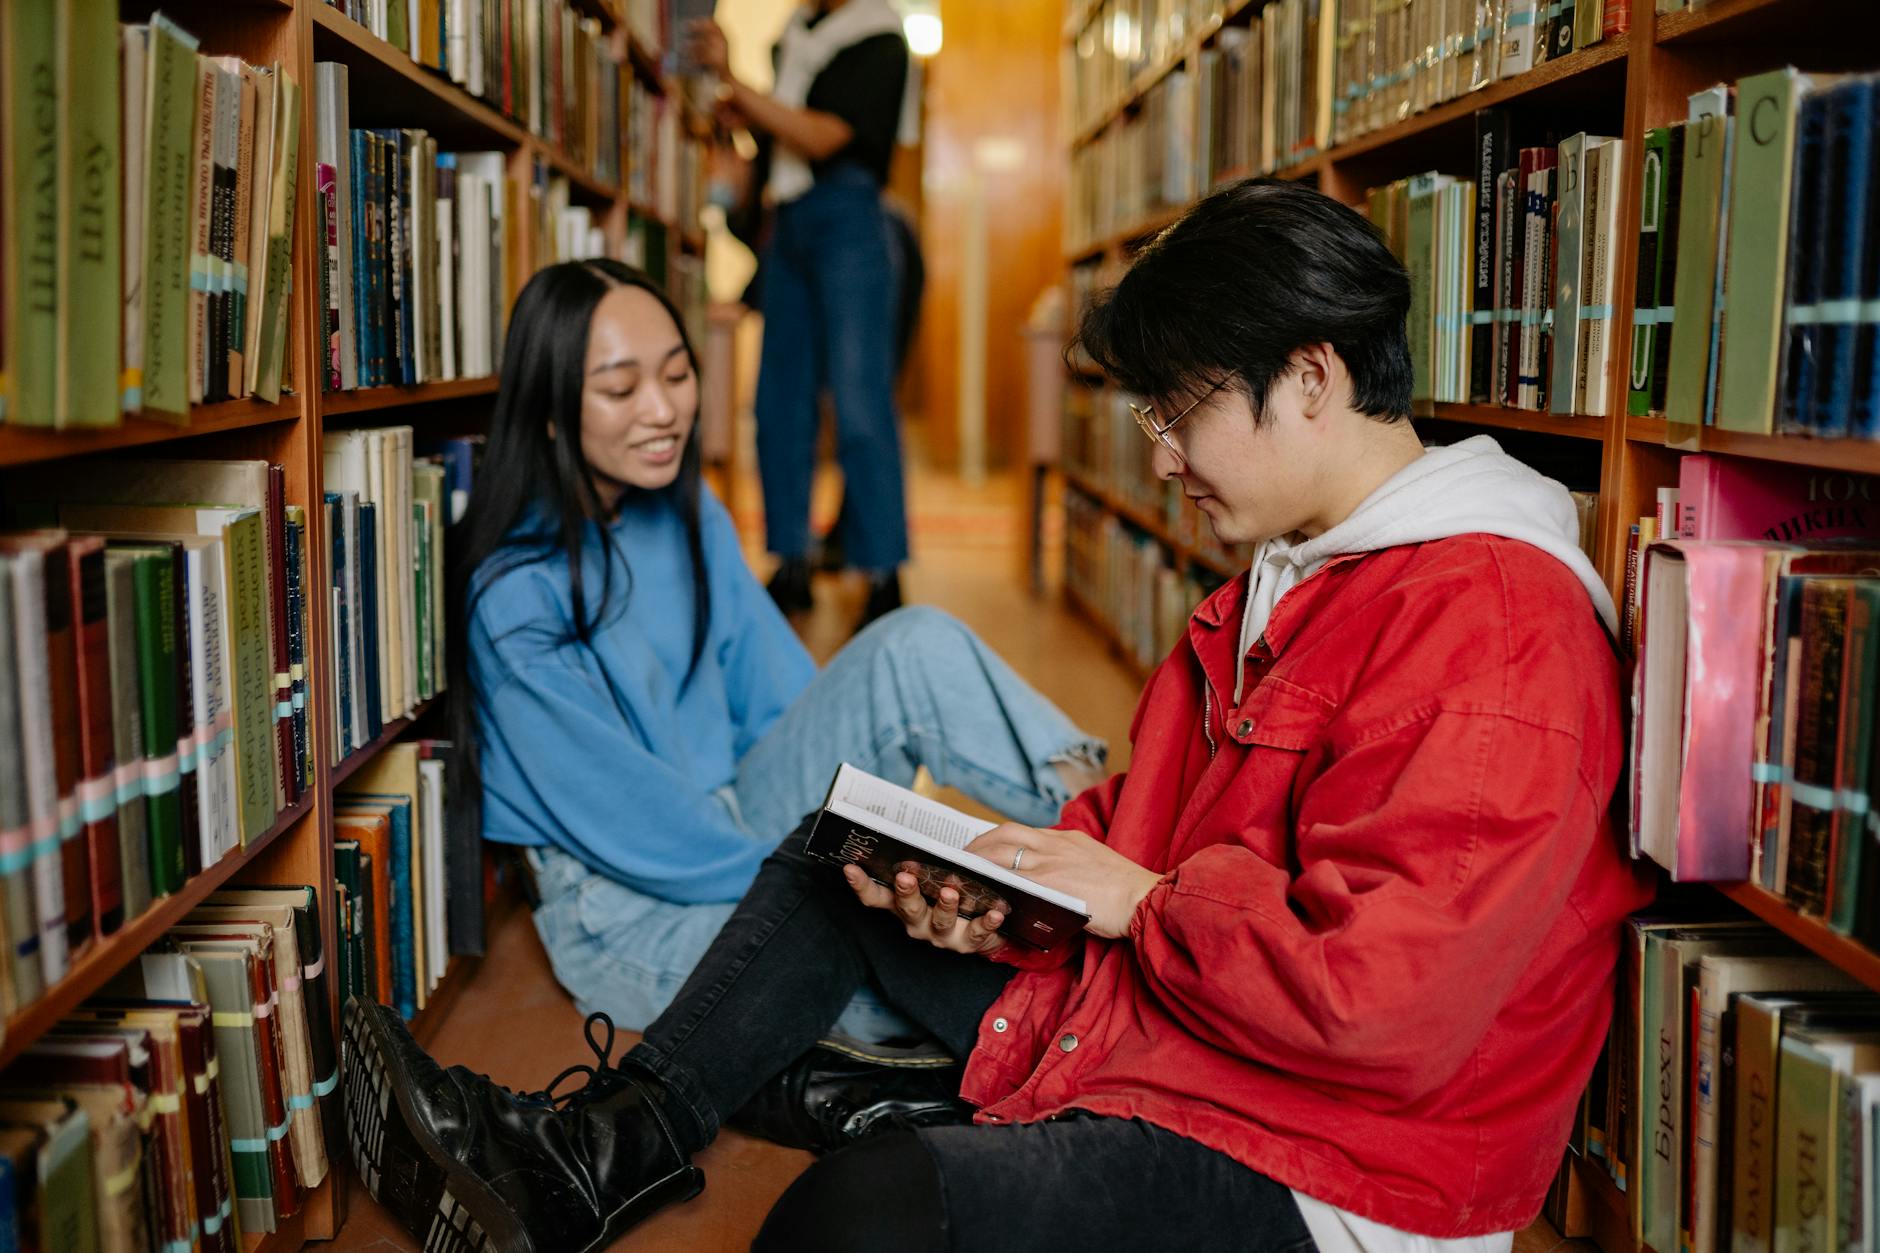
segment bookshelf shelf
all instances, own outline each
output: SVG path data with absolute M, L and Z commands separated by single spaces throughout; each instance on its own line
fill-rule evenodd
M 1705 427 L 1699 431 L 1699 447 L 1701 451 L 1782 461 L 1787 463 L 1867 473 L 1880 473 L 1880 442 L 1855 439 L 1818 439 L 1801 436 L 1770 436 Z
M 1629 441 L 1648 444 L 1664 445 L 1668 434 L 1668 424 L 1665 419 L 1654 417 L 1628 416 L 1624 422 L 1625 438 Z
M 421 702 L 410 716 L 396 719 L 384 724 L 379 735 L 335 764 L 330 772 L 330 787 L 337 789 L 384 748 L 398 739 L 438 704 L 438 698 L 432 698 Z
M 1847 40 L 1849 32 L 1872 20 L 1872 9 L 1856 0 L 1815 0 L 1799 5 L 1781 0 L 1712 0 L 1706 5 L 1659 16 L 1653 31 L 1657 45 L 1696 49 L 1705 45 L 1740 42 L 1777 36 L 1790 43 L 1797 38 L 1822 41 Z
M 177 424 L 146 417 L 128 417 L 116 428 L 54 430 L 0 425 L 0 468 L 21 466 L 76 456 L 293 421 L 300 417 L 298 398 L 287 396 L 278 405 L 251 398 L 192 407 L 187 423 Z
M 521 148 L 533 146 L 532 137 L 520 126 L 449 81 L 420 66 L 406 54 L 334 8 L 318 3 L 311 5 L 315 58 L 345 62 L 351 75 L 351 120 L 355 126 L 394 125 L 423 127 L 449 146 L 498 146 Z
M 1720 892 L 1783 933 L 1824 958 L 1871 989 L 1880 990 L 1880 955 L 1853 939 L 1834 931 L 1821 920 L 1801 915 L 1782 898 L 1755 883 L 1715 884 Z
M 1175 535 L 1168 526 L 1149 509 L 1116 495 L 1080 472 L 1065 470 L 1064 475 L 1067 483 L 1117 516 L 1155 539 L 1173 552 L 1180 561 L 1201 566 L 1225 578 L 1233 577 L 1241 571 L 1238 565 L 1221 554 L 1204 549 Z
M 1578 415 L 1565 415 L 1487 404 L 1444 403 L 1435 403 L 1431 413 L 1418 416 L 1423 418 L 1493 428 L 1596 441 L 1604 439 L 1607 418 Z
M 314 810 L 310 794 L 281 814 L 269 830 L 188 881 L 180 891 L 160 900 L 76 961 L 63 979 L 45 991 L 39 999 L 15 1013 L 7 1022 L 4 1041 L 0 1041 L 0 1068 L 12 1062 L 24 1048 L 102 987 L 109 979 L 204 900 L 212 892 L 223 885 Z
M 494 395 L 499 387 L 495 375 L 415 385 L 365 388 L 323 394 L 319 402 L 324 417 L 339 417 L 446 401 Z

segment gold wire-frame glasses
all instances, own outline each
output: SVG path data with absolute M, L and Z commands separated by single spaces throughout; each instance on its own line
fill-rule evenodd
M 1228 381 L 1224 378 L 1215 384 L 1166 423 L 1158 425 L 1154 405 L 1139 406 L 1132 402 L 1128 405 L 1140 429 L 1150 438 L 1158 442 L 1185 464 L 1186 457 L 1167 434 L 1171 430 L 1221 389 Z

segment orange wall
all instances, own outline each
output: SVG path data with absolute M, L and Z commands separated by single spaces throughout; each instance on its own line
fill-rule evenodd
M 984 175 L 988 247 L 989 307 L 987 382 L 987 448 L 992 464 L 1010 464 L 1023 454 L 1025 378 L 1019 332 L 1038 292 L 1062 277 L 1060 214 L 1066 161 L 1058 109 L 1063 0 L 941 0 L 944 47 L 927 65 L 923 247 L 928 277 L 919 351 L 925 367 L 918 416 L 924 420 L 928 445 L 937 463 L 951 466 L 957 459 L 958 304 L 961 274 L 959 204 L 962 175 L 971 168 L 978 144 L 1019 145 L 1023 158 L 1017 169 Z

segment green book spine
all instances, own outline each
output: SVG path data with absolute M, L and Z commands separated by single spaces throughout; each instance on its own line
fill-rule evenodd
M 1435 294 L 1433 269 L 1435 176 L 1419 175 L 1411 179 L 1408 194 L 1408 237 L 1406 243 L 1406 259 L 1410 282 L 1410 304 L 1408 337 L 1413 369 L 1412 406 L 1421 405 L 1420 411 L 1427 412 L 1434 396 L 1434 336 Z
M 276 165 L 270 203 L 270 220 L 261 337 L 258 348 L 261 360 L 255 394 L 271 403 L 279 401 L 287 325 L 287 300 L 291 284 L 291 258 L 297 178 L 297 162 L 301 112 L 301 93 L 295 80 L 277 65 L 275 70 L 279 91 L 279 108 L 276 121 Z
M 1552 288 L 1552 350 L 1548 400 L 1551 413 L 1574 414 L 1583 410 L 1578 365 L 1583 326 L 1580 319 L 1581 285 L 1586 237 L 1585 226 L 1589 162 L 1596 148 L 1585 133 L 1579 133 L 1562 140 L 1558 146 L 1554 281 Z
M 147 770 L 145 781 L 151 893 L 159 897 L 177 891 L 185 880 L 180 778 L 174 748 L 178 739 L 178 723 L 176 674 L 175 587 L 172 561 L 168 552 L 153 552 L 139 557 L 135 569 L 140 694 L 145 744 L 159 753 Z
M 244 1233 L 272 1232 L 276 1226 L 276 1209 L 268 1146 L 270 1142 L 260 1079 L 253 997 L 246 962 L 254 959 L 235 954 L 214 954 L 197 951 L 192 954 L 201 964 L 213 1013 L 213 1034 L 221 1072 L 220 1084 L 228 1128 L 235 1196 Z
M 58 364 L 57 340 L 59 108 L 53 5 L 28 2 L 11 3 L 1 12 L 7 24 L 0 42 L 5 58 L 5 132 L 0 141 L 11 156 L 5 188 L 7 228 L 0 236 L 7 253 L 3 264 L 7 361 L 5 386 L 0 391 L 6 420 L 17 425 L 51 426 L 56 412 Z
M 40 1248 L 68 1253 L 99 1253 L 98 1219 L 93 1182 L 93 1163 L 90 1119 L 84 1110 L 71 1105 L 66 1116 L 44 1127 L 47 1137 L 40 1150 L 38 1199 Z
M 241 838 L 244 846 L 267 830 L 276 818 L 274 775 L 277 743 L 274 735 L 272 646 L 266 616 L 267 578 L 262 514 L 251 509 L 226 522 L 222 531 L 225 548 L 225 585 L 230 611 L 235 697 L 233 702 Z
M 1652 408 L 1652 377 L 1656 334 L 1661 333 L 1656 321 L 1660 282 L 1662 223 L 1665 214 L 1668 186 L 1665 165 L 1669 155 L 1670 129 L 1654 128 L 1647 132 L 1642 167 L 1640 219 L 1627 412 L 1633 416 L 1648 416 Z
M 1803 1039 L 1785 1038 L 1781 1044 L 1778 1078 L 1774 1253 L 1803 1253 L 1826 1250 L 1828 1198 L 1832 1182 L 1832 1066 L 1828 1058 Z
M 1719 427 L 1767 434 L 1773 430 L 1779 350 L 1782 340 L 1796 126 L 1800 101 L 1808 80 L 1790 66 L 1739 81 L 1734 166 L 1731 179 L 1724 317 L 1726 329 L 1716 407 Z
M 144 305 L 143 402 L 145 411 L 186 417 L 189 407 L 188 335 L 191 239 L 191 204 L 196 103 L 196 39 L 159 14 L 150 23 L 150 63 L 146 89 L 145 136 L 144 272 L 142 278 Z
M 1665 416 L 1674 422 L 1698 426 L 1703 421 L 1711 345 L 1712 294 L 1718 258 L 1725 153 L 1733 120 L 1711 90 L 1694 98 L 1686 134 L 1675 283 L 1678 296 L 1671 331 L 1671 358 Z
M 119 425 L 118 365 L 120 358 L 119 320 L 122 309 L 120 175 L 121 156 L 117 8 L 116 0 L 63 0 L 56 8 L 58 56 L 65 89 L 59 94 L 58 281 L 57 355 L 59 375 L 55 415 L 58 427 Z

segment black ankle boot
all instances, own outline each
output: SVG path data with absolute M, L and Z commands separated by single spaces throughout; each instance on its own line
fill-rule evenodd
M 391 1008 L 352 999 L 346 1004 L 344 1037 L 345 1103 L 354 1163 L 369 1192 L 401 1221 L 428 1253 L 559 1253 L 601 1249 L 666 1203 L 696 1196 L 704 1177 L 681 1150 L 658 1102 L 657 1084 L 609 1065 L 613 1027 L 603 1014 L 589 1017 L 589 1039 L 601 1063 L 570 1068 L 543 1092 L 517 1095 L 462 1067 L 442 1068 L 423 1052 Z M 586 1086 L 557 1096 L 554 1090 L 570 1075 L 586 1072 Z M 605 1046 L 591 1035 L 596 1018 L 607 1026 Z
M 881 617 L 903 606 L 903 598 L 897 570 L 891 570 L 886 573 L 872 576 L 866 601 L 855 631 L 859 633 Z
M 811 567 L 808 558 L 798 557 L 784 559 L 767 584 L 767 590 L 780 609 L 786 614 L 808 612 L 813 606 L 813 594 L 811 586 Z
M 964 1070 L 954 1059 L 930 1047 L 908 1049 L 867 1045 L 839 1036 L 825 1038 L 763 1087 L 730 1121 L 729 1126 L 786 1146 L 825 1152 L 888 1129 L 968 1123 L 972 1110 L 958 1095 Z

